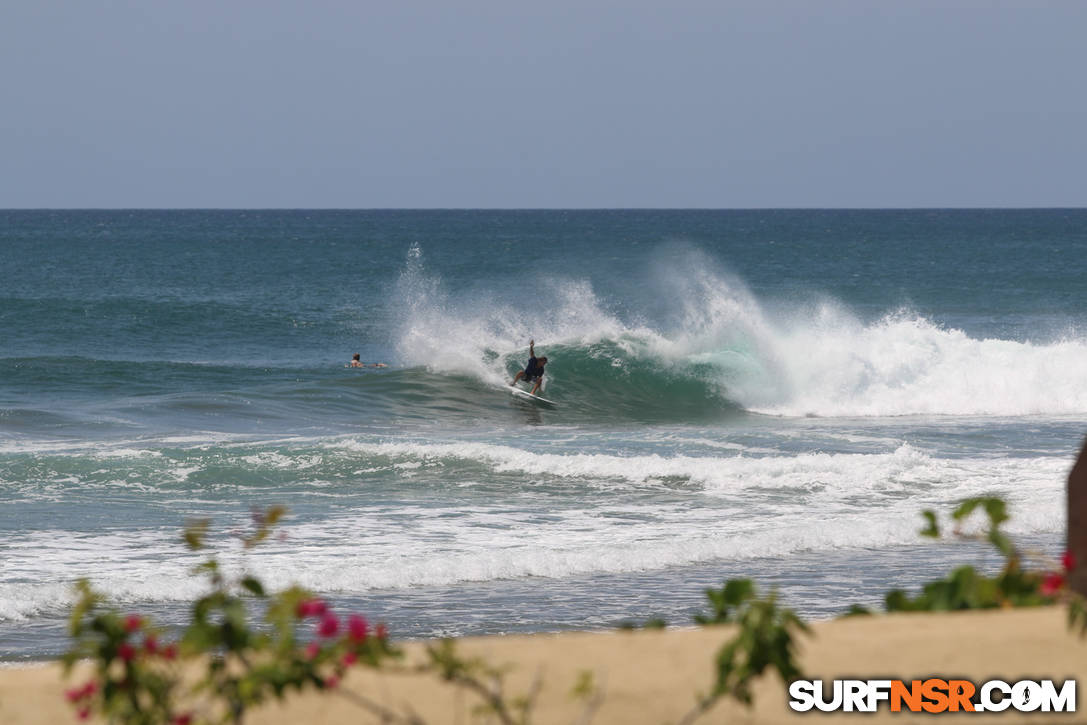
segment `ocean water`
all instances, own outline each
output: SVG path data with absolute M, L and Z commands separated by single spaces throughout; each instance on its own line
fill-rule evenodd
M 1087 426 L 1087 210 L 795 211 L 0 211 L 0 660 L 39 658 L 61 653 L 72 581 L 85 576 L 122 606 L 175 624 L 202 589 L 178 535 L 187 518 L 213 518 L 216 548 L 230 567 L 252 569 L 275 587 L 301 583 L 336 603 L 385 620 L 396 637 L 606 628 L 656 615 L 684 625 L 702 605 L 702 589 L 731 576 L 752 576 L 809 617 L 834 616 L 854 602 L 875 603 L 889 586 L 915 586 L 960 561 L 993 564 L 983 547 L 921 543 L 918 512 L 984 493 L 1000 494 L 1012 504 L 1011 531 L 1039 551 L 1058 552 L 1064 532 L 1063 483 Z M 530 337 L 550 360 L 543 393 L 558 405 L 545 407 L 511 396 L 505 384 L 525 361 Z M 257 506 L 288 505 L 283 537 L 244 555 L 234 536 Z M 386 368 L 346 369 L 353 352 Z

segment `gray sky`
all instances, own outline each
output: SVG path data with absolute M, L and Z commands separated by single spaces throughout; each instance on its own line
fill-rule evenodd
M 1087 206 L 1087 2 L 924 2 L 909 0 L 757 2 L 624 1 L 252 0 L 6 0 L 0 4 L 0 207 L 734 207 Z

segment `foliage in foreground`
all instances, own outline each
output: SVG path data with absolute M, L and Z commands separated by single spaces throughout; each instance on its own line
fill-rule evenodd
M 209 581 L 209 592 L 193 603 L 190 622 L 179 637 L 171 641 L 148 618 L 111 609 L 86 581 L 80 581 L 70 624 L 74 645 L 64 658 L 68 671 L 77 660 L 90 659 L 96 673 L 92 679 L 66 693 L 82 720 L 96 713 L 113 722 L 137 725 L 241 724 L 248 709 L 270 700 L 308 689 L 337 692 L 384 723 L 423 724 L 412 711 L 395 712 L 359 693 L 338 688 L 343 675 L 353 666 L 395 668 L 400 654 L 391 644 L 382 624 L 371 631 L 370 623 L 358 613 L 342 618 L 325 603 L 297 586 L 269 597 L 260 581 L 248 574 L 229 578 L 212 556 L 194 570 Z M 1065 554 L 1062 571 L 1024 568 L 1025 557 L 999 527 L 1008 519 L 1005 502 L 992 496 L 965 500 L 951 514 L 955 538 L 988 540 L 1005 559 L 999 573 L 990 577 L 969 566 L 958 567 L 946 577 L 927 583 L 916 596 L 897 588 L 885 594 L 886 611 L 943 611 L 1041 605 L 1067 599 L 1070 625 L 1087 635 L 1087 605 L 1065 589 L 1065 576 L 1075 563 Z M 722 645 L 714 660 L 715 681 L 710 693 L 698 697 L 695 706 L 678 722 L 688 725 L 727 697 L 751 707 L 753 681 L 772 670 L 786 683 L 803 676 L 796 655 L 798 638 L 811 630 L 795 612 L 780 605 L 776 592 L 760 597 L 750 579 L 738 579 L 706 592 L 711 611 L 694 617 L 698 625 L 732 624 L 735 634 Z M 481 701 L 475 712 L 507 725 L 527 725 L 542 684 L 538 675 L 527 694 L 511 697 L 504 690 L 505 669 L 459 655 L 453 640 L 443 640 L 426 648 L 426 663 L 403 671 L 431 674 L 473 694 Z M 255 514 L 253 531 L 241 540 L 247 550 L 266 540 L 285 510 L 277 506 Z M 587 722 L 604 697 L 585 671 L 573 691 L 586 704 L 580 722 Z M 200 520 L 187 526 L 183 538 L 191 551 L 204 550 L 209 522 Z M 988 524 L 983 535 L 964 535 L 959 528 L 975 512 L 984 512 Z M 257 600 L 264 605 L 265 627 L 252 627 L 247 606 Z M 941 531 L 936 514 L 926 510 L 924 536 L 940 539 Z M 663 620 L 651 620 L 646 627 L 664 627 Z M 850 613 L 869 613 L 856 605 Z
M 69 620 L 73 646 L 63 658 L 68 675 L 79 660 L 89 660 L 94 670 L 93 678 L 65 693 L 81 720 L 96 715 L 124 725 L 239 725 L 252 707 L 308 689 L 336 693 L 384 723 L 423 725 L 423 720 L 408 707 L 396 712 L 356 691 L 339 687 L 348 669 L 360 666 L 434 675 L 477 696 L 481 703 L 475 711 L 504 725 L 527 725 L 541 683 L 538 677 L 527 695 L 510 697 L 505 691 L 505 670 L 459 655 L 452 639 L 427 647 L 425 663 L 413 667 L 397 666 L 402 654 L 391 645 L 384 624 L 374 627 L 359 613 L 342 618 L 324 602 L 297 586 L 269 597 L 259 579 L 249 575 L 228 578 L 214 555 L 194 569 L 208 580 L 210 592 L 193 602 L 190 619 L 179 638 L 171 640 L 144 615 L 123 614 L 108 604 L 85 580 L 77 584 L 77 600 Z M 266 540 L 286 510 L 275 507 L 254 514 L 252 532 L 241 539 L 247 550 Z M 583 672 L 571 695 L 585 702 L 582 722 L 587 722 L 603 698 L 589 672 Z M 203 520 L 191 523 L 182 536 L 191 551 L 204 550 L 209 523 Z M 252 627 L 247 605 L 255 600 L 265 604 L 265 627 Z
M 989 576 L 968 565 L 955 568 L 946 577 L 926 583 L 918 594 L 911 596 L 903 589 L 892 589 L 885 594 L 884 603 L 887 612 L 946 611 L 1036 606 L 1051 604 L 1061 599 L 1065 575 L 1073 563 L 1067 553 L 1062 561 L 1063 572 L 1055 571 L 1048 561 L 1045 569 L 1027 568 L 1027 557 L 1000 528 L 1009 519 L 1006 503 L 999 497 L 988 496 L 965 499 L 949 514 L 954 525 L 952 536 L 965 540 L 981 540 L 990 543 L 1004 559 L 998 574 Z M 920 532 L 922 536 L 938 539 L 943 535 L 936 513 L 927 509 L 922 515 L 926 525 Z M 987 522 L 983 534 L 963 534 L 961 527 L 977 512 L 983 513 Z M 869 613 L 865 608 L 854 605 L 849 614 Z
M 780 606 L 776 591 L 760 597 L 752 579 L 728 579 L 720 589 L 705 589 L 710 610 L 708 614 L 695 614 L 695 623 L 703 626 L 725 624 L 734 625 L 734 634 L 718 651 L 713 661 L 715 680 L 711 692 L 697 696 L 695 706 L 678 722 L 687 725 L 706 713 L 722 699 L 731 698 L 751 708 L 755 699 L 751 688 L 755 680 L 770 670 L 775 671 L 784 683 L 800 678 L 802 674 L 797 658 L 798 635 L 811 635 L 810 627 L 792 610 Z M 621 630 L 649 629 L 664 629 L 667 623 L 661 618 L 651 618 L 640 626 L 627 622 L 620 626 Z
M 94 678 L 66 693 L 81 720 L 97 713 L 116 723 L 147 724 L 241 723 L 247 710 L 274 697 L 281 699 L 290 691 L 335 689 L 348 668 L 358 665 L 375 667 L 398 654 L 389 644 L 383 624 L 371 631 L 369 621 L 355 613 L 343 620 L 322 601 L 296 586 L 269 598 L 259 580 L 250 576 L 228 579 L 213 556 L 195 569 L 209 581 L 209 592 L 193 602 L 190 622 L 178 639 L 169 642 L 147 617 L 135 614 L 124 615 L 108 606 L 85 580 L 77 584 L 78 599 L 69 620 L 73 646 L 63 659 L 68 672 L 79 659 L 90 659 L 96 672 Z M 279 506 L 254 514 L 254 531 L 241 539 L 247 549 L 263 541 L 284 512 Z M 208 521 L 190 523 L 183 536 L 191 551 L 204 549 Z M 267 629 L 257 630 L 249 623 L 246 599 L 265 601 Z M 205 665 L 199 675 L 186 674 L 180 665 L 197 659 Z M 299 631 L 311 625 L 308 640 Z
M 709 616 L 696 615 L 696 622 L 700 624 L 735 624 L 738 632 L 719 651 L 715 660 L 716 680 L 713 688 L 681 722 L 687 723 L 708 710 L 722 697 L 731 697 L 749 707 L 753 704 L 751 684 L 767 670 L 775 670 L 785 684 L 803 675 L 796 659 L 797 637 L 801 634 L 810 634 L 810 628 L 793 610 L 779 606 L 776 591 L 758 598 L 755 585 L 747 578 L 727 581 L 720 590 L 707 589 L 706 594 L 713 609 Z

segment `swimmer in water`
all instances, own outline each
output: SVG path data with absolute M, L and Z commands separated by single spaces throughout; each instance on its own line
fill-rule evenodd
M 355 353 L 352 358 L 351 362 L 344 367 L 359 368 L 365 367 L 380 368 L 384 368 L 388 365 L 384 363 L 365 363 L 361 362 L 359 353 Z

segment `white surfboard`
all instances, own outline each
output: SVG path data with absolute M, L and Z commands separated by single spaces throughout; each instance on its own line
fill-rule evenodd
M 510 389 L 512 394 L 523 398 L 532 400 L 552 406 L 556 406 L 558 404 L 544 398 L 534 395 L 515 386 L 511 386 Z

